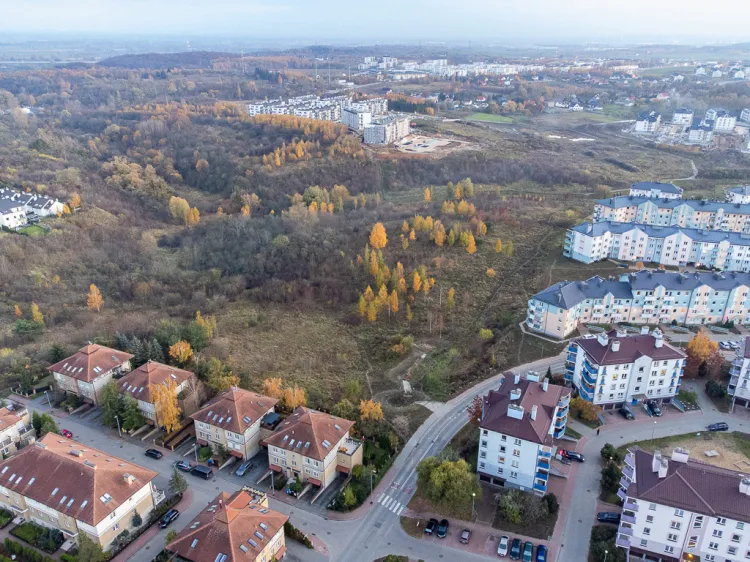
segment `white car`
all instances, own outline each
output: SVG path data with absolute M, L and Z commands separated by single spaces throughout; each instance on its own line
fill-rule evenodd
M 501 557 L 507 556 L 508 552 L 509 544 L 509 536 L 501 536 L 498 545 L 497 552 L 498 556 L 503 556 Z

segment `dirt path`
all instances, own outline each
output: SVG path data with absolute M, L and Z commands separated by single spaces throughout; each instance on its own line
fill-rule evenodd
M 696 179 L 698 173 L 698 169 L 693 160 L 691 158 L 689 161 L 691 165 L 692 170 L 692 174 L 690 177 L 682 178 L 677 178 L 666 181 L 672 182 L 679 181 L 691 181 Z

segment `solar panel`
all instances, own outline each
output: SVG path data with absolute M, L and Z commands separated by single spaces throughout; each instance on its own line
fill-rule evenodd
M 191 547 L 189 548 L 195 548 L 199 542 L 198 539 L 194 539 L 191 544 Z

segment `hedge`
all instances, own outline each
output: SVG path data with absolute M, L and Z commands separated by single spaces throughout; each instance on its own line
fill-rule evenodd
M 288 521 L 284 525 L 284 529 L 286 537 L 290 538 L 304 545 L 309 549 L 313 549 L 314 548 L 309 538 L 300 530 L 295 527 Z
M 57 562 L 53 559 L 42 555 L 34 549 L 27 547 L 20 543 L 7 538 L 4 541 L 5 548 L 8 553 L 12 555 L 16 555 L 21 562 Z

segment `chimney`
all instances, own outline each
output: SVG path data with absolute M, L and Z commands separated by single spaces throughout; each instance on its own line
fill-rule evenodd
M 660 336 L 656 337 L 655 336 L 654 345 L 657 348 L 659 348 L 663 347 L 664 341 L 662 337 Z
M 540 374 L 538 372 L 534 371 L 529 371 L 526 376 L 527 381 L 532 382 L 539 382 L 540 378 Z
M 129 485 L 134 483 L 136 479 L 135 476 L 132 475 L 128 473 L 125 473 L 123 476 L 124 479 L 127 484 Z
M 649 327 L 647 326 L 642 326 L 641 329 L 641 335 L 645 335 L 649 334 Z
M 668 459 L 662 457 L 660 461 L 660 465 L 658 467 L 658 475 L 660 479 L 661 479 L 665 478 L 668 472 Z
M 518 373 L 514 374 L 514 384 L 519 384 L 520 380 L 520 374 L 516 374 Z
M 618 340 L 613 340 L 611 346 L 611 351 L 614 352 L 618 352 L 620 348 L 620 341 Z
M 682 448 L 678 447 L 673 450 L 671 457 L 672 461 L 681 463 L 686 464 L 689 458 L 689 450 Z
M 519 389 L 512 389 L 510 393 L 510 400 L 512 401 L 519 400 L 521 396 L 521 390 Z
M 220 499 L 219 502 L 219 509 L 223 509 L 224 505 L 223 507 L 223 500 Z
M 518 406 L 514 404 L 509 404 L 507 412 L 508 417 L 521 420 L 524 415 L 524 409 L 522 406 Z
M 606 333 L 602 332 L 598 337 L 597 339 L 599 343 L 603 346 L 607 346 L 609 341 L 609 337 Z
M 653 455 L 652 464 L 652 472 L 658 472 L 662 457 L 660 450 L 656 450 Z
M 537 410 L 537 405 L 533 405 L 531 409 L 530 416 L 530 417 L 532 421 L 536 420 Z
M 740 481 L 739 489 L 740 493 L 747 495 L 750 495 L 750 478 L 742 477 Z
M 550 380 L 546 379 L 542 382 L 542 390 L 545 392 L 547 392 L 549 383 L 549 381 Z

